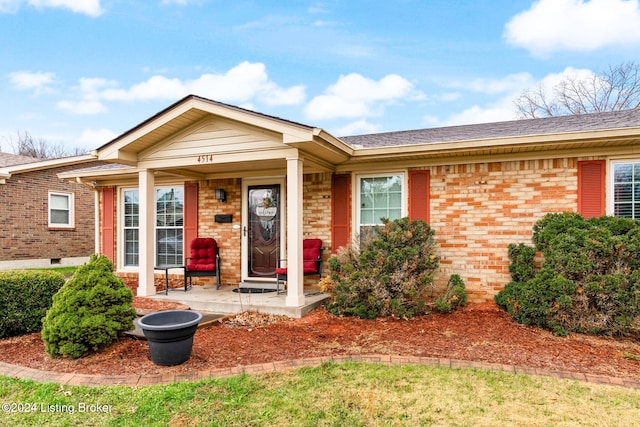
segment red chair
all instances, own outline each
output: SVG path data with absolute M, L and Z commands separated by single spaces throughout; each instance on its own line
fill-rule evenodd
M 303 276 L 317 276 L 322 277 L 323 259 L 322 239 L 303 239 Z M 276 268 L 277 282 L 277 293 L 279 293 L 280 283 L 281 282 L 287 281 L 287 268 L 280 267 L 280 262 L 278 262 L 278 268 Z
M 192 241 L 190 246 L 191 252 L 191 256 L 186 259 L 185 274 L 185 279 L 189 277 L 189 286 L 192 286 L 192 277 L 216 277 L 216 289 L 220 289 L 220 260 L 219 249 L 214 238 L 197 238 Z

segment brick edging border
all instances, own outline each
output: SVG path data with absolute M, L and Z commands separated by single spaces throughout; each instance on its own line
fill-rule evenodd
M 303 367 L 315 367 L 325 363 L 359 362 L 408 365 L 436 366 L 457 369 L 474 369 L 500 371 L 509 373 L 542 376 L 630 388 L 640 389 L 640 379 L 613 377 L 586 373 L 557 371 L 546 369 L 495 363 L 443 358 L 371 354 L 369 355 L 329 356 L 280 361 L 227 368 L 220 368 L 189 373 L 152 374 L 136 375 L 99 375 L 51 372 L 0 362 L 0 375 L 18 379 L 27 379 L 39 382 L 52 382 L 66 385 L 97 386 L 123 385 L 132 387 L 190 381 L 198 381 L 213 378 L 224 378 L 244 374 L 251 374 L 283 371 Z

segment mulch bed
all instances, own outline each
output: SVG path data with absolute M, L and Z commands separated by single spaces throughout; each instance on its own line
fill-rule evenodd
M 561 371 L 578 372 L 617 377 L 640 377 L 640 341 L 638 337 L 617 339 L 573 334 L 566 338 L 553 336 L 550 332 L 517 324 L 492 301 L 482 304 L 473 304 L 450 314 L 433 314 L 406 320 L 387 318 L 375 320 L 335 317 L 320 307 L 301 319 L 292 319 L 255 313 L 245 313 L 221 323 L 199 329 L 196 333 L 191 359 L 181 365 L 170 367 L 157 366 L 150 361 L 147 341 L 127 337 L 123 337 L 100 353 L 78 359 L 52 358 L 46 353 L 39 333 L 0 340 L 0 361 L 49 371 L 109 375 L 183 373 L 317 356 L 379 354 L 446 358 L 507 364 Z M 148 309 L 172 308 L 141 298 L 135 298 L 134 307 Z

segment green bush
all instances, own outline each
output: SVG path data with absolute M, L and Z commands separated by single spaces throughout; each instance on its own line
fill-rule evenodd
M 570 331 L 600 334 L 622 334 L 630 332 L 636 319 L 640 314 L 640 228 L 640 222 L 623 218 L 603 217 L 586 220 L 576 213 L 547 214 L 534 226 L 533 240 L 537 249 L 543 252 L 544 260 L 542 267 L 531 276 L 529 264 L 532 260 L 532 248 L 526 249 L 525 245 L 510 245 L 509 254 L 511 261 L 510 270 L 513 280 L 495 298 L 496 303 L 503 307 L 520 323 L 531 324 L 550 329 L 560 336 Z
M 384 225 L 376 227 L 369 237 L 364 239 L 359 244 L 353 244 L 343 249 L 338 255 L 329 259 L 330 279 L 323 281 L 326 289 L 330 290 L 332 297 L 326 308 L 335 315 L 347 315 L 371 319 L 381 316 L 410 317 L 426 312 L 428 298 L 434 294 L 433 273 L 440 263 L 434 252 L 435 247 L 434 232 L 423 220 L 410 221 L 407 217 L 393 221 L 384 220 Z
M 464 282 L 460 276 L 456 274 L 452 274 L 448 282 L 443 296 L 437 299 L 434 303 L 437 310 L 443 312 L 450 312 L 454 309 L 460 306 L 465 306 L 467 303 L 468 297 L 466 293 L 466 288 Z
M 516 244 L 510 244 L 508 248 L 508 256 L 511 262 L 509 266 L 509 271 L 514 282 L 525 282 L 531 279 L 535 276 L 536 272 L 535 264 L 534 260 L 535 256 L 535 249 L 522 243 Z
M 113 266 L 110 260 L 104 256 L 93 255 L 88 263 L 80 267 L 72 278 L 53 296 L 53 304 L 43 320 L 42 337 L 46 344 L 46 351 L 53 356 L 66 356 L 77 358 L 99 350 L 114 341 L 121 332 L 132 329 L 136 312 L 131 306 L 133 294 L 113 272 Z
M 47 271 L 6 271 L 0 273 L 0 338 L 20 335 L 41 330 L 43 317 L 51 306 L 53 296 L 64 284 L 65 280 L 63 274 Z

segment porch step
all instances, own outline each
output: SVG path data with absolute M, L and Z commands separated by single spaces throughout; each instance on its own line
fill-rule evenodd
M 234 314 L 246 311 L 255 311 L 298 318 L 303 316 L 326 300 L 330 296 L 314 289 L 305 293 L 305 303 L 300 306 L 288 306 L 286 302 L 287 295 L 282 292 L 279 296 L 276 292 L 264 293 L 237 293 L 232 291 L 238 287 L 222 285 L 220 289 L 216 289 L 215 286 L 195 286 L 187 292 L 170 292 L 169 295 L 159 294 L 148 298 L 160 301 L 166 301 L 179 302 L 189 306 L 193 311 Z M 260 283 L 260 287 L 264 287 L 265 283 Z
M 259 288 L 266 289 L 277 289 L 276 283 L 274 282 L 262 282 L 248 281 L 244 281 L 239 284 L 240 289 L 241 288 L 256 288 L 261 289 Z M 282 291 L 283 284 L 281 284 L 281 289 Z

